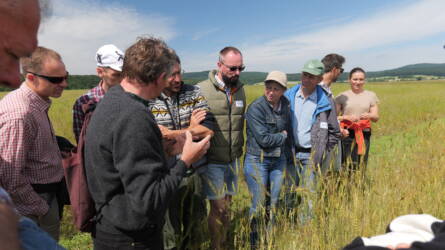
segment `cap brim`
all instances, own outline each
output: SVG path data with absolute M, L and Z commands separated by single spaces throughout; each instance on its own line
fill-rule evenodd
M 315 71 L 317 70 L 307 69 L 303 69 L 302 72 L 305 72 L 316 76 L 320 76 L 323 75 L 323 72 Z

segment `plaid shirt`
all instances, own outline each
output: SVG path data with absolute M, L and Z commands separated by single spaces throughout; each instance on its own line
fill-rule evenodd
M 33 215 L 38 216 L 46 214 L 48 207 L 47 203 L 33 190 L 31 184 L 44 184 L 60 182 L 63 176 L 62 160 L 52 126 L 48 117 L 48 112 L 51 102 L 43 99 L 30 89 L 25 83 L 20 88 L 11 92 L 0 101 L 0 184 L 10 195 L 21 215 Z
M 85 114 L 82 109 L 82 105 L 87 103 L 91 100 L 97 103 L 104 97 L 105 93 L 105 92 L 101 86 L 100 82 L 99 85 L 93 88 L 88 92 L 86 94 L 79 97 L 74 104 L 73 109 L 73 130 L 77 143 L 79 138 L 83 124 L 85 116 Z

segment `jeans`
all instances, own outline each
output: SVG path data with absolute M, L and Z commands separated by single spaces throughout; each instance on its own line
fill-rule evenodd
M 38 227 L 36 223 L 30 219 L 26 217 L 21 217 L 19 223 L 19 233 L 20 241 L 22 249 L 27 250 L 63 250 L 64 248 L 57 243 L 49 234 L 44 231 L 39 227 Z
M 258 212 L 258 207 L 266 205 L 267 206 L 275 207 L 278 200 L 283 178 L 283 171 L 286 164 L 286 159 L 283 153 L 280 157 L 265 157 L 261 161 L 261 157 L 246 153 L 244 164 L 244 174 L 249 191 L 252 195 L 252 205 L 249 212 L 251 216 Z M 268 193 L 270 197 L 270 204 L 264 204 L 265 198 Z
M 288 209 L 292 209 L 296 206 L 297 202 L 296 192 L 293 188 L 294 185 L 306 189 L 306 191 L 303 195 L 303 210 L 300 217 L 303 223 L 309 218 L 313 217 L 312 204 L 313 203 L 311 197 L 315 193 L 316 187 L 316 171 L 314 168 L 311 157 L 311 153 L 303 152 L 297 152 L 295 155 L 295 160 L 296 166 L 292 164 L 287 164 L 287 172 L 286 187 L 289 189 L 286 194 L 286 205 Z
M 208 200 L 218 200 L 222 199 L 227 195 L 233 196 L 236 193 L 238 185 L 237 183 L 238 179 L 238 171 L 240 163 L 239 157 L 232 162 L 228 164 L 209 164 L 201 168 L 199 172 L 201 173 L 204 194 L 206 195 Z

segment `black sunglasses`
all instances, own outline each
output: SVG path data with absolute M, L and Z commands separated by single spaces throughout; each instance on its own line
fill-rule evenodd
M 342 74 L 344 72 L 344 68 L 340 68 L 340 73 Z
M 236 67 L 238 66 L 229 66 L 225 64 L 223 63 L 225 62 L 219 61 L 228 68 L 229 68 L 230 71 L 234 71 L 239 70 L 241 72 L 245 70 L 245 66 L 243 65 Z
M 42 75 L 36 73 L 30 72 L 26 72 L 32 74 L 39 77 L 43 78 L 47 80 L 53 84 L 59 84 L 63 82 L 63 81 L 68 79 L 69 73 L 67 72 L 68 73 L 64 76 L 58 77 Z

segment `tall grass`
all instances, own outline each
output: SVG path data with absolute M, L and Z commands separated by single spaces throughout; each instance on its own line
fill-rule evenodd
M 261 246 L 265 249 L 338 249 L 350 242 L 357 236 L 368 236 L 384 233 L 387 225 L 394 217 L 410 213 L 428 213 L 440 218 L 445 218 L 445 190 L 443 186 L 445 174 L 445 132 L 445 82 L 425 82 L 377 83 L 367 84 L 364 88 L 375 91 L 380 100 L 380 121 L 373 125 L 370 157 L 365 180 L 359 174 L 347 179 L 342 173 L 319 179 L 317 194 L 309 194 L 314 201 L 314 219 L 302 225 L 296 220 L 298 211 L 286 212 L 282 210 L 277 210 L 275 227 L 261 241 Z M 239 194 L 235 196 L 232 207 L 232 223 L 229 248 L 240 249 L 249 249 L 249 226 L 248 209 L 250 205 L 250 194 L 241 175 Z M 56 133 L 66 137 L 73 141 L 72 128 L 72 106 L 74 100 L 85 91 L 65 91 L 62 98 L 54 100 L 50 113 Z M 61 243 L 69 249 L 91 249 L 90 235 L 77 233 L 71 224 L 68 210 L 63 223 Z M 263 94 L 263 86 L 246 86 L 248 103 Z M 349 88 L 348 84 L 335 84 L 333 92 L 337 94 Z M 207 241 L 202 247 L 209 246 Z

